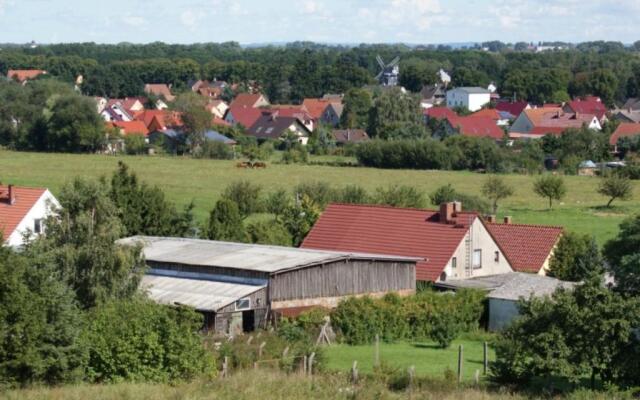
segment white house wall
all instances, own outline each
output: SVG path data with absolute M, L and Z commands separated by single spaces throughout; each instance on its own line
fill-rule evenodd
M 10 236 L 6 242 L 10 247 L 20 247 L 23 243 L 23 237 L 25 233 L 33 232 L 34 226 L 34 221 L 37 219 L 43 219 L 50 215 L 51 215 L 51 207 L 48 205 L 51 204 L 54 209 L 60 207 L 59 203 L 47 189 L 29 211 Z
M 445 272 L 448 279 L 464 279 L 474 277 L 500 274 L 514 272 L 508 261 L 480 219 L 476 218 L 471 227 L 457 248 L 454 254 L 445 267 Z M 481 263 L 482 267 L 474 270 L 472 265 L 469 266 L 470 275 L 468 277 L 464 269 L 468 263 L 473 261 L 473 251 L 476 249 L 482 249 L 482 254 Z M 471 254 L 467 254 L 467 248 L 466 241 L 471 235 L 471 244 L 470 248 Z M 452 267 L 452 260 L 455 256 L 457 261 L 457 266 L 455 270 Z M 495 251 L 499 253 L 498 262 L 495 261 Z

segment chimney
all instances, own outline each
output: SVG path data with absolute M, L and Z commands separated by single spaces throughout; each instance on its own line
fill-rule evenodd
M 462 212 L 462 203 L 459 201 L 454 201 L 453 204 L 454 209 L 454 213 L 457 213 Z
M 487 222 L 490 223 L 495 224 L 497 220 L 496 215 L 488 215 L 486 218 Z
M 512 222 L 512 217 L 510 216 L 505 216 L 504 219 L 504 224 L 511 224 Z
M 10 184 L 9 186 L 8 184 L 8 199 L 9 205 L 11 205 L 15 204 L 16 198 L 15 199 L 15 194 L 14 185 Z
M 454 207 L 454 203 L 450 202 L 446 202 L 448 203 L 442 203 L 440 206 L 440 211 L 439 215 L 441 223 L 448 224 L 453 222 Z

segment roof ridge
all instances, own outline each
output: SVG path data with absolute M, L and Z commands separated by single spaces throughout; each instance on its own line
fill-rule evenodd
M 393 209 L 408 210 L 415 211 L 432 212 L 437 213 L 440 211 L 437 209 L 430 209 L 411 207 L 400 207 L 384 204 L 370 204 L 372 203 L 365 204 L 361 204 L 338 202 L 332 202 L 327 206 L 336 205 L 342 206 L 361 207 L 376 208 Z M 476 211 L 466 211 L 464 210 L 457 213 L 464 214 L 472 214 L 478 216 L 481 214 Z
M 495 223 L 490 222 L 485 219 L 482 220 L 488 225 L 491 226 L 513 226 L 532 227 L 549 228 L 565 230 L 563 226 L 555 225 L 532 224 L 518 223 L 507 223 L 509 224 L 494 222 Z

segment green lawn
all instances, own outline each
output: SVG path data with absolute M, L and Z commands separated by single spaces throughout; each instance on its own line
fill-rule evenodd
M 463 371 L 464 379 L 473 379 L 476 370 L 480 371 L 481 377 L 483 369 L 483 342 L 474 340 L 456 340 L 449 348 L 445 349 L 438 348 L 436 344 L 428 342 L 420 343 L 396 343 L 390 344 L 380 343 L 380 362 L 405 371 L 411 366 L 415 366 L 416 375 L 443 378 L 447 368 L 456 373 L 457 369 L 458 349 L 459 344 L 463 346 Z M 326 347 L 327 368 L 331 371 L 350 371 L 354 361 L 358 361 L 358 368 L 361 372 L 368 373 L 372 372 L 374 361 L 374 345 L 368 345 L 354 346 L 339 344 Z M 494 360 L 495 356 L 493 350 L 489 347 L 489 361 Z
M 171 200 L 182 206 L 193 200 L 196 206 L 196 215 L 202 221 L 227 184 L 238 180 L 245 179 L 262 185 L 266 191 L 282 188 L 289 188 L 301 182 L 324 181 L 340 186 L 357 183 L 372 192 L 376 187 L 394 184 L 414 185 L 428 194 L 442 184 L 451 183 L 459 191 L 471 194 L 478 194 L 485 176 L 472 172 L 392 170 L 352 167 L 336 167 L 313 165 L 295 165 L 271 164 L 264 170 L 237 169 L 235 161 L 199 160 L 186 157 L 135 156 L 79 155 L 13 152 L 0 150 L 0 182 L 49 187 L 54 193 L 58 192 L 64 183 L 76 176 L 92 177 L 109 176 L 116 167 L 118 160 L 123 160 L 146 182 L 160 186 Z M 562 225 L 569 229 L 594 234 L 601 243 L 615 235 L 619 223 L 625 216 L 640 212 L 640 182 L 634 182 L 636 196 L 630 201 L 614 203 L 615 207 L 605 210 L 600 207 L 607 201 L 596 193 L 597 177 L 567 177 L 568 193 L 565 199 L 551 211 L 546 210 L 546 201 L 536 196 L 531 189 L 535 177 L 520 175 L 506 175 L 505 179 L 515 187 L 515 195 L 503 202 L 500 215 L 513 215 L 515 222 Z

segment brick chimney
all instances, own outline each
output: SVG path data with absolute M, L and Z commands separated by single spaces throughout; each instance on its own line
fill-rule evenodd
M 449 224 L 454 222 L 453 215 L 454 217 L 454 203 L 452 202 L 448 202 L 446 203 L 442 203 L 440 206 L 440 210 L 439 214 L 440 222 L 445 224 Z
M 497 220 L 496 215 L 488 215 L 486 218 L 487 222 L 490 223 L 495 224 Z
M 504 224 L 511 224 L 512 222 L 512 217 L 510 216 L 505 216 L 504 219 Z
M 15 204 L 16 199 L 15 196 L 15 192 L 14 185 L 10 184 L 9 186 L 8 184 L 8 201 L 9 205 L 11 205 Z

